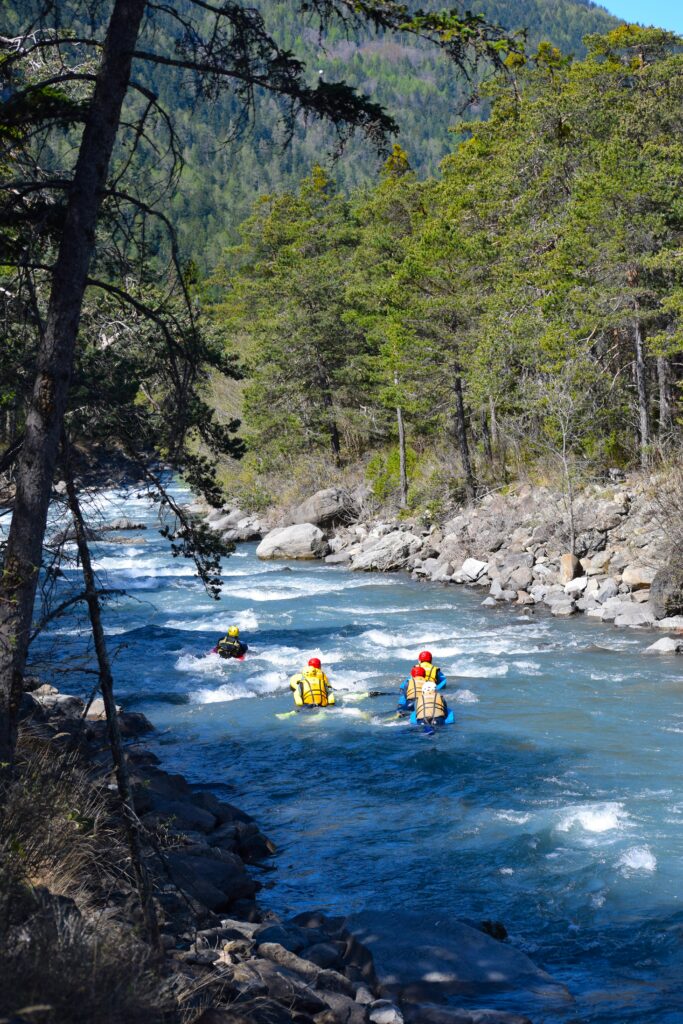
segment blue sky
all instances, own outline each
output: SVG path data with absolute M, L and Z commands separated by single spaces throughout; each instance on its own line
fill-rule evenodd
M 666 28 L 683 34 L 683 0 L 602 0 L 603 4 L 609 11 L 625 20 Z

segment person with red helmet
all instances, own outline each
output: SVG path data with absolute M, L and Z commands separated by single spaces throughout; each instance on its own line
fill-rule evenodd
M 321 660 L 315 656 L 309 659 L 307 667 L 290 678 L 289 685 L 293 692 L 294 702 L 297 707 L 305 707 L 310 706 L 327 707 L 335 704 L 335 699 L 330 682 L 321 665 Z
M 441 669 L 433 663 L 431 651 L 424 650 L 419 653 L 417 664 L 425 670 L 425 677 L 427 681 L 434 682 L 437 690 L 441 690 L 445 688 L 447 680 Z
M 426 679 L 426 672 L 421 666 L 417 665 L 412 668 L 410 675 L 401 685 L 398 707 L 399 714 L 408 713 L 414 710 L 416 700 L 421 691 Z

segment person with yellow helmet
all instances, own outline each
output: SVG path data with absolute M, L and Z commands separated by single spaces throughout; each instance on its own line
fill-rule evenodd
M 293 692 L 294 703 L 298 707 L 308 707 L 312 706 L 325 707 L 335 705 L 335 698 L 328 677 L 322 669 L 320 658 L 312 657 L 308 662 L 307 667 L 300 672 L 293 675 L 288 682 Z
M 244 657 L 249 647 L 239 639 L 239 629 L 236 625 L 232 625 L 228 629 L 226 636 L 220 640 L 214 649 L 222 658 L 227 659 L 233 658 L 238 659 Z

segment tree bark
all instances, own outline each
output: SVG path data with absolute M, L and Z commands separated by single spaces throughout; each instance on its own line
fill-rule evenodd
M 145 0 L 115 0 L 102 53 L 102 59 L 81 141 L 53 275 L 46 325 L 37 359 L 36 377 L 26 422 L 25 437 L 17 469 L 16 498 L 5 558 L 4 572 L 0 586 L 0 763 L 12 764 L 16 739 L 17 719 L 49 502 L 71 378 L 86 280 L 95 245 L 95 231 L 124 99 L 129 85 L 132 57 L 145 8 Z
M 472 467 L 467 436 L 467 427 L 463 397 L 461 376 L 458 372 L 455 377 L 454 386 L 456 405 L 455 425 L 465 478 L 465 486 L 468 499 L 473 502 L 476 497 L 476 482 Z
M 489 427 L 488 418 L 485 409 L 481 409 L 481 430 L 483 443 L 487 461 L 491 468 L 493 465 L 493 451 L 491 433 Z
M 674 423 L 674 403 L 670 359 L 660 355 L 657 359 L 657 369 L 659 392 L 659 441 L 665 441 L 672 430 Z
M 636 320 L 634 326 L 635 360 L 635 372 L 638 402 L 640 449 L 640 462 L 643 469 L 647 468 L 649 461 L 649 453 L 650 435 L 645 354 L 645 345 L 644 334 L 641 322 Z
M 139 822 L 135 808 L 121 736 L 114 695 L 113 679 L 101 617 L 100 603 L 87 540 L 87 534 L 69 462 L 68 445 L 65 441 L 64 456 L 68 502 L 72 517 L 85 587 L 85 592 L 99 672 L 99 682 L 105 708 L 110 745 L 132 864 L 148 939 L 156 950 L 159 946 L 158 924 L 149 877 L 145 868 L 139 829 Z
M 400 507 L 403 509 L 407 508 L 408 502 L 408 485 L 407 470 L 406 449 L 405 430 L 402 410 L 399 405 L 396 409 L 398 429 L 399 449 L 400 483 Z

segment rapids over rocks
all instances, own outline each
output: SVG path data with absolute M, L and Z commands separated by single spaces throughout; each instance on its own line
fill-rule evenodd
M 683 659 L 640 656 L 653 637 L 649 632 L 619 631 L 590 619 L 559 620 L 514 608 L 482 609 L 480 591 L 414 582 L 406 576 L 356 573 L 318 563 L 259 563 L 250 544 L 224 562 L 224 592 L 219 604 L 206 597 L 189 563 L 172 557 L 146 499 L 106 493 L 99 502 L 112 514 L 147 522 L 147 532 L 112 535 L 92 547 L 105 586 L 128 591 L 104 610 L 120 703 L 146 713 L 158 728 L 154 747 L 168 769 L 209 785 L 251 813 L 279 848 L 274 871 L 264 874 L 263 903 L 282 914 L 316 906 L 332 914 L 348 914 L 365 935 L 374 930 L 382 947 L 409 928 L 442 934 L 452 920 L 503 920 L 513 943 L 570 990 L 575 1000 L 529 1005 L 525 996 L 493 991 L 484 1005 L 523 1011 L 540 1021 L 683 1022 L 683 756 Z M 457 724 L 429 739 L 394 717 L 395 696 L 360 699 L 369 690 L 394 692 L 422 647 L 428 646 L 450 679 L 446 694 Z M 334 711 L 277 718 L 293 706 L 286 678 L 312 655 L 320 656 L 341 701 Z M 76 616 L 36 643 L 33 657 L 73 665 L 83 645 Z M 239 624 L 251 651 L 244 663 L 225 661 L 208 652 L 232 622 Z M 83 675 L 81 693 L 89 692 L 93 677 Z

